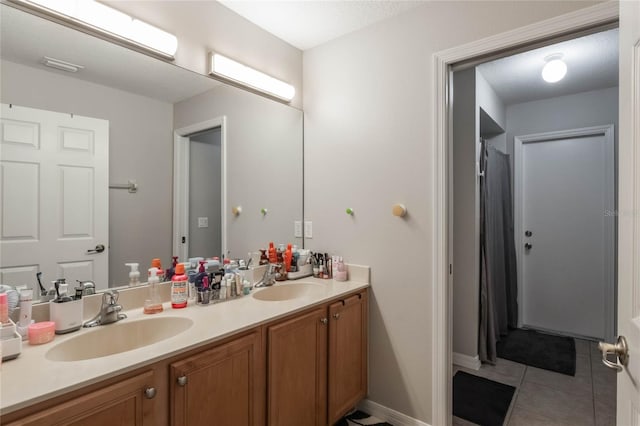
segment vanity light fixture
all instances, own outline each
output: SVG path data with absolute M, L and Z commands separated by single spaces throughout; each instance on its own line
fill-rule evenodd
M 94 0 L 10 0 L 13 2 L 72 24 L 93 32 L 149 51 L 158 56 L 173 60 L 178 45 L 178 41 L 176 36 L 135 18 Z
M 560 53 L 554 53 L 556 54 L 549 55 L 544 59 L 546 63 L 542 70 L 542 77 L 546 82 L 551 83 L 555 83 L 563 79 L 567 72 L 567 67 L 566 63 L 562 59 L 564 54 Z
M 45 56 L 43 59 L 42 63 L 46 66 L 60 70 L 68 72 L 73 72 L 73 73 L 77 72 L 82 69 L 84 69 L 84 66 L 68 62 L 54 58 Z
M 217 53 L 212 52 L 210 55 L 210 74 L 221 77 L 270 95 L 288 102 L 292 100 L 295 95 L 295 88 L 291 85 L 231 59 Z

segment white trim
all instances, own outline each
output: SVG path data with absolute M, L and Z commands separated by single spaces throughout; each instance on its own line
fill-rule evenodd
M 185 236 L 188 242 L 189 236 L 189 228 L 188 224 L 189 210 L 188 206 L 189 196 L 189 139 L 188 135 L 219 127 L 221 131 L 221 190 L 222 254 L 226 255 L 227 251 L 227 181 L 226 177 L 227 161 L 227 155 L 226 116 L 221 116 L 178 129 L 174 130 L 174 152 L 173 207 L 173 253 L 181 259 L 188 259 L 188 244 L 181 243 L 181 237 Z
M 450 210 L 448 189 L 450 168 L 448 152 L 450 148 L 451 122 L 449 113 L 451 106 L 449 98 L 449 69 L 455 63 L 476 58 L 483 55 L 516 48 L 534 42 L 545 40 L 616 21 L 619 13 L 619 3 L 611 1 L 602 3 L 570 13 L 440 52 L 433 54 L 433 91 L 434 95 L 433 114 L 433 134 L 434 144 L 432 154 L 433 174 L 431 178 L 435 209 L 433 215 L 431 235 L 433 236 L 432 251 L 432 319 L 433 323 L 432 394 L 432 425 L 450 425 L 452 420 L 451 357 L 451 288 L 447 271 L 449 266 L 449 222 L 448 217 Z
M 396 411 L 380 404 L 374 402 L 368 399 L 365 399 L 358 404 L 358 408 L 367 413 L 380 420 L 390 423 L 395 426 L 430 426 L 429 424 Z
M 481 362 L 478 355 L 474 356 L 470 356 L 462 353 L 452 352 L 452 363 L 455 365 L 466 368 L 478 371 L 481 367 Z
M 604 162 L 605 188 L 615 188 L 614 148 L 614 124 L 525 135 L 514 137 L 514 220 L 518 283 L 518 306 L 525 306 L 520 296 L 525 294 L 524 289 L 525 283 L 522 262 L 524 254 L 524 244 L 523 211 L 522 207 L 523 197 L 523 181 L 522 170 L 524 150 L 523 145 L 529 143 L 543 142 L 550 140 L 602 135 L 604 136 Z M 605 291 L 604 304 L 605 326 L 605 340 L 609 342 L 614 340 L 615 286 L 615 221 L 606 221 L 604 233 L 605 245 L 603 253 L 604 257 Z M 615 191 L 605 191 L 604 211 L 615 212 Z M 520 309 L 518 313 L 518 326 L 530 326 L 525 323 Z

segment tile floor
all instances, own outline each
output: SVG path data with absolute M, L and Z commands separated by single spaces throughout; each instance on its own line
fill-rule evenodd
M 616 384 L 616 372 L 604 366 L 601 361 L 601 356 L 596 343 L 576 338 L 576 373 L 573 377 L 501 359 L 494 366 L 485 364 L 477 371 L 453 365 L 454 373 L 459 370 L 517 387 L 504 423 L 507 426 L 574 426 L 615 426 Z M 454 416 L 453 426 L 474 425 L 472 423 Z

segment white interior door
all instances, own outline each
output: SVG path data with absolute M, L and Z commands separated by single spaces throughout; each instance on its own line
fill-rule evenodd
M 613 337 L 614 304 L 615 202 L 613 125 L 517 137 L 515 141 L 517 163 L 515 169 L 519 225 L 517 234 L 521 287 L 519 302 L 524 326 L 574 335 L 593 337 L 602 340 Z
M 0 124 L 0 282 L 11 285 L 27 285 L 37 291 L 36 272 L 43 272 L 43 284 L 58 278 L 66 278 L 72 288 L 76 280 L 93 280 L 98 288 L 107 288 L 108 279 L 108 121 L 24 107 L 1 104 Z M 105 247 L 103 251 L 94 251 L 99 244 Z
M 619 194 L 618 221 L 619 225 L 618 268 L 618 333 L 627 338 L 629 359 L 626 367 L 618 374 L 617 397 L 617 425 L 640 425 L 640 1 L 621 1 L 619 5 L 620 9 L 620 68 L 619 91 L 620 95 L 619 170 Z

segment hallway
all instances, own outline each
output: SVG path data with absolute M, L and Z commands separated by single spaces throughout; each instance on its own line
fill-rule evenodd
M 610 426 L 615 425 L 616 396 L 616 373 L 602 364 L 596 342 L 576 338 L 576 373 L 574 377 L 536 368 L 499 358 L 495 366 L 484 364 L 479 371 L 472 370 L 454 365 L 453 375 L 459 370 L 516 387 L 515 393 L 505 420 L 505 425 L 512 426 L 571 426 L 575 425 Z M 472 423 L 454 416 L 453 426 L 474 425 Z

